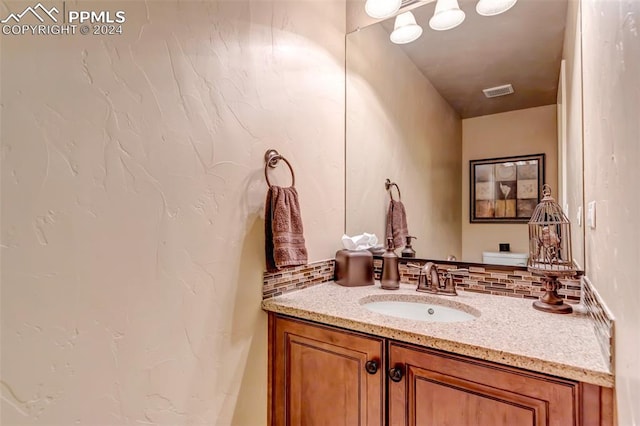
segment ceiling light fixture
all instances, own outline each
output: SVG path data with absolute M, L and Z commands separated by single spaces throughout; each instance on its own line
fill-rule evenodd
M 404 44 L 412 42 L 419 38 L 422 34 L 423 30 L 421 26 L 417 25 L 414 15 L 410 12 L 406 12 L 397 16 L 395 20 L 394 30 L 390 35 L 390 40 L 396 44 Z
M 434 15 L 429 21 L 429 25 L 432 29 L 440 31 L 448 30 L 456 27 L 462 23 L 465 18 L 465 14 L 459 7 L 457 0 L 437 0 Z
M 440 31 L 450 30 L 460 25 L 465 20 L 466 14 L 460 8 L 457 0 L 437 0 L 434 13 L 429 22 L 430 29 Z M 423 28 L 417 24 L 414 15 L 410 12 L 405 12 L 395 17 L 394 31 L 390 35 L 391 41 L 396 44 L 405 44 L 416 40 L 423 34 Z M 365 12 L 371 17 L 377 19 L 384 19 L 394 16 L 404 4 L 406 6 L 421 0 L 365 0 Z M 517 0 L 479 0 L 476 6 L 477 13 L 483 16 L 494 16 L 505 12 L 510 9 L 516 4 Z
M 400 8 L 403 0 L 367 0 L 365 4 L 365 11 L 370 17 L 380 19 L 389 17 L 395 14 Z
M 505 12 L 510 9 L 516 4 L 517 0 L 479 0 L 476 6 L 477 13 L 483 16 L 494 16 Z

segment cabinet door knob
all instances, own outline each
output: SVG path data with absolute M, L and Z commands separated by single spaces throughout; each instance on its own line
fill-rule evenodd
M 371 361 L 367 361 L 365 365 L 365 370 L 370 374 L 376 374 L 378 370 L 378 362 L 374 360 L 369 360 Z
M 388 374 L 389 378 L 394 382 L 399 382 L 402 380 L 403 376 L 403 371 L 401 367 L 397 367 L 389 369 Z

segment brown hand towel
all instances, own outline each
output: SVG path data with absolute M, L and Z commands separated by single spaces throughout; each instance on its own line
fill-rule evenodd
M 288 266 L 305 265 L 307 261 L 307 253 L 304 236 L 297 191 L 294 187 L 285 188 L 272 185 L 268 190 L 265 209 L 265 247 L 267 270 L 273 272 Z
M 409 236 L 405 209 L 403 203 L 400 201 L 391 200 L 389 206 L 387 214 L 386 238 L 393 238 L 393 248 L 402 247 L 406 240 L 406 236 Z

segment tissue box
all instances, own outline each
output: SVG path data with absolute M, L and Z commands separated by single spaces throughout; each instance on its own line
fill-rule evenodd
M 373 254 L 367 250 L 358 251 L 348 250 L 340 250 L 336 252 L 335 261 L 335 267 L 334 280 L 337 284 L 348 287 L 374 285 L 373 264 Z

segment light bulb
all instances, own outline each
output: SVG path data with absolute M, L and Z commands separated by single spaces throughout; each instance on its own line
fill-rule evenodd
M 402 0 L 367 0 L 365 4 L 365 10 L 368 15 L 373 18 L 385 18 L 389 17 L 393 15 L 401 8 Z
M 461 24 L 465 18 L 465 13 L 459 8 L 457 0 L 437 0 L 434 15 L 429 21 L 429 25 L 432 29 L 440 31 L 452 29 Z
M 395 21 L 394 30 L 389 37 L 391 41 L 396 44 L 405 44 L 416 40 L 422 35 L 423 29 L 416 22 L 414 15 L 410 12 L 406 12 L 397 16 Z
M 511 8 L 516 4 L 517 0 L 481 0 L 476 4 L 476 9 L 477 13 L 483 16 L 492 16 L 500 14 L 505 12 Z

